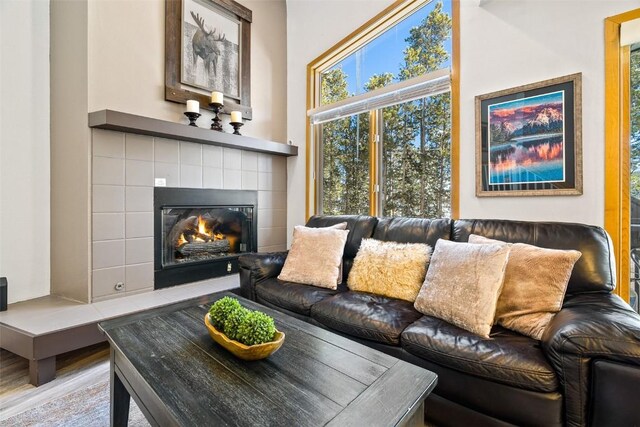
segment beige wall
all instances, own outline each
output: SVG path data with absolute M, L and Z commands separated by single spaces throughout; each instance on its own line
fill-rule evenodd
M 124 1 L 98 0 L 89 2 L 88 22 L 89 34 L 88 53 L 89 85 L 89 111 L 112 109 L 170 121 L 188 123 L 183 114 L 186 105 L 164 101 L 165 64 L 164 53 L 165 1 L 151 0 Z M 243 127 L 242 134 L 286 142 L 286 6 L 284 0 L 239 1 L 253 12 L 251 56 L 251 94 L 254 119 Z M 210 125 L 211 114 L 207 112 L 197 122 L 202 127 Z M 228 116 L 223 116 L 224 121 L 228 124 Z M 225 130 L 230 131 L 231 127 L 225 126 Z
M 0 276 L 6 276 L 9 282 L 8 297 L 9 303 L 42 296 L 49 293 L 50 281 L 49 239 L 50 227 L 50 203 L 49 184 L 50 180 L 49 121 L 49 1 L 30 1 L 4 0 L 0 3 L 0 112 Z
M 183 114 L 186 105 L 164 101 L 164 1 L 156 0 L 119 1 L 115 0 L 54 0 L 51 7 L 52 81 L 51 93 L 52 127 L 51 141 L 52 151 L 52 252 L 53 274 L 51 292 L 81 301 L 90 301 L 91 257 L 91 139 L 87 121 L 87 113 L 106 108 L 176 122 L 187 122 Z M 246 123 L 241 132 L 246 135 L 286 142 L 286 6 L 284 0 L 240 1 L 253 12 L 251 61 L 252 103 L 254 120 Z M 201 127 L 209 125 L 211 116 L 205 112 L 198 122 Z
M 617 1 L 595 0 L 585 1 L 495 0 L 479 1 L 461 0 L 461 103 L 460 212 L 462 217 L 570 221 L 604 225 L 604 70 L 603 21 L 606 17 L 639 7 L 640 1 Z M 583 145 L 584 195 L 575 197 L 475 198 L 475 125 L 474 96 L 577 72 L 583 72 Z M 299 157 L 289 159 L 288 226 L 304 223 L 305 167 L 305 65 L 388 5 L 391 1 L 366 2 L 355 0 L 333 1 L 312 1 L 288 0 L 288 136 L 301 148 Z M 341 10 L 337 16 L 333 10 Z

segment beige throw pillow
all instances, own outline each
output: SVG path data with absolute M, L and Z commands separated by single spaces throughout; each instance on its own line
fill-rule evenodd
M 337 285 L 339 276 L 343 253 L 349 231 L 332 228 L 310 228 L 297 225 L 294 229 L 292 245 L 278 279 L 293 282 L 333 289 L 337 289 Z
M 381 241 L 374 239 L 364 238 L 357 253 L 352 268 L 349 274 L 347 283 L 350 290 L 372 293 L 398 299 L 414 302 L 424 280 L 427 265 L 431 252 L 431 248 L 428 244 L 412 243 L 402 243 Z
M 506 265 L 510 250 L 508 246 L 499 244 L 483 245 L 455 242 L 439 239 L 436 244 L 425 279 L 414 305 L 417 310 L 427 315 L 436 317 L 488 339 L 495 315 L 497 301 L 502 287 Z
M 553 317 L 562 307 L 563 300 L 574 265 L 581 256 L 580 251 L 570 250 L 558 250 L 542 248 L 522 243 L 510 244 L 511 248 L 510 256 L 507 264 L 503 289 L 498 301 L 495 323 L 533 338 L 540 340 L 547 326 Z M 501 241 L 490 239 L 472 234 L 469 238 L 469 243 L 484 244 L 507 244 Z

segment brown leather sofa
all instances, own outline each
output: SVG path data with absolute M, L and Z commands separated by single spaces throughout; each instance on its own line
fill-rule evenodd
M 314 216 L 307 225 L 313 227 L 323 227 L 346 221 L 350 230 L 343 260 L 344 284 L 363 237 L 387 241 L 427 243 L 434 246 L 439 238 L 466 242 L 471 233 L 510 242 L 521 242 L 548 248 L 580 250 L 583 255 L 574 267 L 562 310 L 554 317 L 541 342 L 497 326 L 492 331 L 490 339 L 484 339 L 436 318 L 422 315 L 408 302 L 371 294 L 349 291 L 345 284 L 339 286 L 337 291 L 277 280 L 288 253 L 247 254 L 240 258 L 241 294 L 246 297 L 426 368 L 439 374 L 438 385 L 426 404 L 426 418 L 436 425 L 450 426 L 471 425 L 475 426 L 640 425 L 640 316 L 612 292 L 615 287 L 615 265 L 607 232 L 598 227 L 579 224 L 481 220 L 382 218 L 363 216 Z

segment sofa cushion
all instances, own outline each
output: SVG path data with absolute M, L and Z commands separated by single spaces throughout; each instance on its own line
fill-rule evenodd
M 423 283 L 432 248 L 428 245 L 419 243 L 409 243 L 387 242 L 374 239 L 363 239 L 361 246 L 355 258 L 354 263 L 349 275 L 347 283 L 350 290 L 362 292 L 367 292 L 408 301 L 413 303 Z
M 402 347 L 410 353 L 442 366 L 490 380 L 529 390 L 543 392 L 552 392 L 558 390 L 558 380 L 554 371 L 546 359 L 538 341 L 500 327 L 494 327 L 490 338 L 483 338 L 434 317 L 424 316 L 404 330 L 401 337 Z
M 412 303 L 401 300 L 368 293 L 356 292 L 349 291 L 335 295 L 313 305 L 311 312 L 311 317 L 318 322 L 328 327 L 356 337 L 392 345 L 400 345 L 400 335 L 405 328 L 419 318 L 421 314 L 414 309 Z
M 338 283 L 343 282 L 339 278 L 341 272 L 342 258 L 347 237 L 349 232 L 346 230 L 329 227 L 325 228 L 312 228 L 301 226 L 294 227 L 292 244 L 282 270 L 278 276 L 280 280 L 312 285 L 336 290 Z
M 581 252 L 583 256 L 575 263 L 567 289 L 567 295 L 586 292 L 611 292 L 615 287 L 615 261 L 612 252 L 612 245 L 611 240 L 605 230 L 599 227 L 590 225 L 566 223 L 510 221 L 506 220 L 458 220 L 454 222 L 452 239 L 456 241 L 467 241 L 471 233 L 494 239 L 512 243 L 524 243 L 544 248 L 555 249 L 573 249 Z
M 415 308 L 422 313 L 442 319 L 488 339 L 494 320 L 497 302 L 503 283 L 510 247 L 504 244 L 490 244 L 482 245 L 458 242 L 452 242 L 440 239 L 436 244 L 424 283 L 415 301 Z
M 535 339 L 540 340 L 547 326 L 556 313 L 561 309 L 568 282 L 574 265 L 581 255 L 579 251 L 549 249 L 521 243 L 513 243 L 507 264 L 503 288 L 498 301 L 495 318 L 495 323 Z M 482 244 L 505 243 L 473 234 L 469 238 L 470 243 Z
M 391 217 L 379 219 L 372 237 L 375 239 L 385 241 L 392 241 L 404 243 L 424 243 L 434 247 L 438 239 L 450 240 L 452 224 L 452 219 L 434 219 L 414 218 Z
M 345 289 L 346 285 L 341 285 L 335 290 L 279 280 L 275 278 L 271 278 L 260 282 L 256 287 L 257 302 L 267 302 L 274 306 L 280 307 L 293 312 L 309 316 L 311 307 L 318 302 L 334 295 L 340 291 Z

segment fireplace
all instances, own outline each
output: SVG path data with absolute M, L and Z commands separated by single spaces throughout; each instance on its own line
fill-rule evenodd
M 155 289 L 231 274 L 238 272 L 237 259 L 241 253 L 257 251 L 257 191 L 155 187 L 154 192 L 154 285 Z

